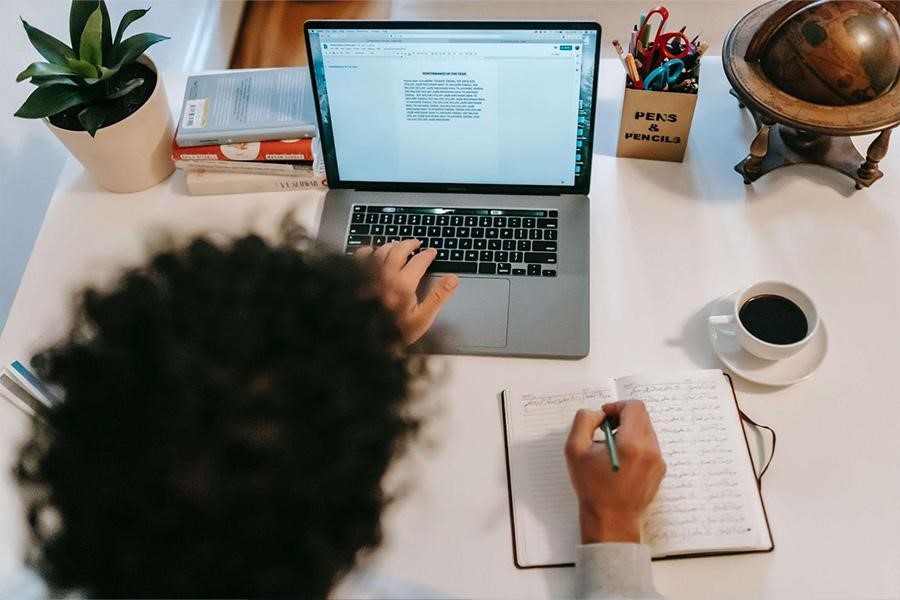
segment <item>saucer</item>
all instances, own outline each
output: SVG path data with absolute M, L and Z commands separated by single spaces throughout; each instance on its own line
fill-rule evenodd
M 820 319 L 818 330 L 806 346 L 795 354 L 787 358 L 775 361 L 765 360 L 749 353 L 742 348 L 735 337 L 724 335 L 717 331 L 714 326 L 707 324 L 710 341 L 719 359 L 735 374 L 752 382 L 768 386 L 787 386 L 807 379 L 814 373 L 826 355 L 828 342 L 824 321 Z M 730 315 L 734 314 L 734 303 L 738 294 L 737 291 L 722 298 L 714 304 L 709 316 Z

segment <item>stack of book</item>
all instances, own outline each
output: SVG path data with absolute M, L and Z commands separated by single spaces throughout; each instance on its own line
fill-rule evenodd
M 178 168 L 185 170 L 188 191 L 194 195 L 281 191 L 327 187 L 317 139 L 315 106 L 307 68 L 281 68 L 244 70 L 189 77 L 178 127 L 172 143 L 172 158 Z

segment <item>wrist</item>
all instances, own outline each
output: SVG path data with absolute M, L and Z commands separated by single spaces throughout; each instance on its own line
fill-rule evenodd
M 581 532 L 581 540 L 582 544 L 601 543 L 641 543 L 641 527 L 639 518 L 625 515 L 609 513 L 596 514 L 588 510 L 581 509 L 579 517 Z

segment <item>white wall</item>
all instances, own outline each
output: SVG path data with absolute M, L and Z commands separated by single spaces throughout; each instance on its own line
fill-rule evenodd
M 0 57 L 0 331 L 4 323 L 64 162 L 68 156 L 67 152 L 40 121 L 19 119 L 12 116 L 34 87 L 27 82 L 15 83 L 15 76 L 30 63 L 42 59 L 30 44 L 18 17 L 68 43 L 68 24 L 69 0 L 2 0 L 3 17 L 0 21 L 0 37 L 5 43 Z M 129 27 L 129 34 L 151 31 L 173 38 L 150 48 L 149 53 L 163 71 L 174 70 L 194 71 L 227 67 L 244 3 L 232 0 L 107 0 L 114 29 L 123 14 L 133 8 L 151 8 L 150 13 Z
M 683 25 L 687 26 L 686 33 L 692 37 L 703 32 L 701 38 L 710 41 L 710 54 L 720 54 L 725 34 L 738 19 L 752 8 L 761 4 L 763 0 L 501 0 L 394 0 L 391 9 L 391 19 L 512 19 L 587 20 L 599 22 L 602 28 L 601 52 L 603 57 L 614 57 L 615 53 L 611 43 L 612 39 L 627 40 L 629 35 L 641 12 L 662 4 L 669 8 L 670 18 L 666 31 L 676 31 Z M 658 16 L 651 21 L 655 33 Z

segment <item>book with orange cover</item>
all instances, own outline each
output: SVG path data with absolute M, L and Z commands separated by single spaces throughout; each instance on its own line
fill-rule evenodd
M 187 147 L 180 147 L 173 137 L 171 152 L 172 161 L 191 161 L 195 160 L 214 161 L 313 161 L 313 156 L 312 146 L 313 138 L 307 138 L 284 140 L 274 140 L 215 145 Z

